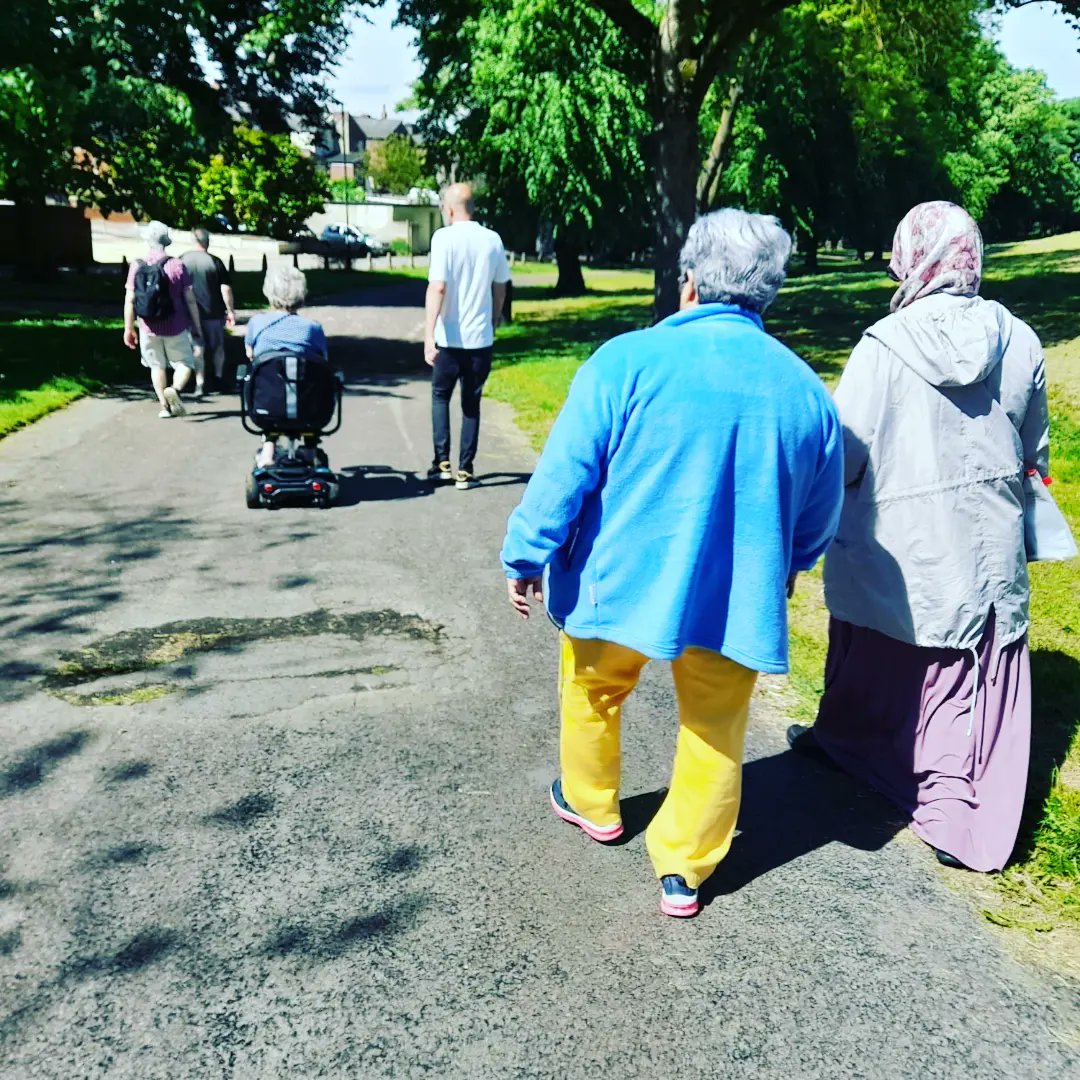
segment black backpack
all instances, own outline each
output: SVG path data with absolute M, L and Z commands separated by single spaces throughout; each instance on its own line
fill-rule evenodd
M 134 303 L 136 316 L 146 320 L 159 321 L 174 315 L 174 308 L 170 288 L 170 282 L 165 272 L 165 265 L 169 260 L 165 259 L 153 263 L 143 262 L 137 267 L 134 279 Z

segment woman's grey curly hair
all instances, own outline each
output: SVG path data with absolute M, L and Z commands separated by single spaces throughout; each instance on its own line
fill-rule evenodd
M 792 248 L 792 240 L 776 217 L 727 208 L 702 216 L 692 225 L 680 256 L 680 270 L 683 277 L 692 270 L 699 302 L 736 304 L 756 312 L 763 312 L 774 300 L 785 279 L 787 262 Z
M 306 298 L 307 285 L 304 273 L 289 264 L 280 264 L 269 267 L 263 285 L 263 293 L 272 307 L 288 311 L 294 311 L 303 305 Z

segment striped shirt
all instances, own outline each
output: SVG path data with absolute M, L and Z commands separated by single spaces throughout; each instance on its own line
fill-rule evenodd
M 320 324 L 295 314 L 278 311 L 270 311 L 253 315 L 246 325 L 245 339 L 256 359 L 272 353 L 283 352 L 312 357 L 327 357 L 328 348 L 324 330 Z

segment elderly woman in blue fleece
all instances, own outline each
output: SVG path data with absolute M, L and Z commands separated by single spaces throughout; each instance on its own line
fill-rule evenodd
M 765 332 L 761 316 L 781 287 L 792 242 L 776 219 L 726 208 L 696 221 L 681 254 L 681 311 L 650 329 L 623 335 L 605 344 L 581 367 L 520 505 L 511 515 L 502 554 L 512 606 L 528 618 L 530 594 L 541 602 L 546 571 L 548 612 L 561 627 L 561 774 L 549 791 L 553 812 L 601 843 L 620 837 L 620 709 L 650 659 L 671 660 L 681 723 L 669 791 L 646 834 L 647 846 L 662 887 L 661 910 L 671 916 L 692 916 L 699 911 L 698 888 L 724 858 L 732 841 L 740 801 L 742 753 L 750 698 L 759 672 L 784 673 L 788 664 L 786 595 L 795 573 L 812 567 L 834 537 L 842 502 L 842 435 L 834 406 L 819 379 L 799 357 Z

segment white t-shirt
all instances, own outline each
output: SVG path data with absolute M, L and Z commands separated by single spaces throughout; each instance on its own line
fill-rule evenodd
M 436 344 L 440 347 L 476 349 L 490 347 L 494 340 L 492 284 L 509 282 L 510 274 L 504 247 L 498 234 L 469 219 L 435 231 L 432 237 L 428 280 L 445 282 L 447 287 L 441 313 L 436 325 Z

